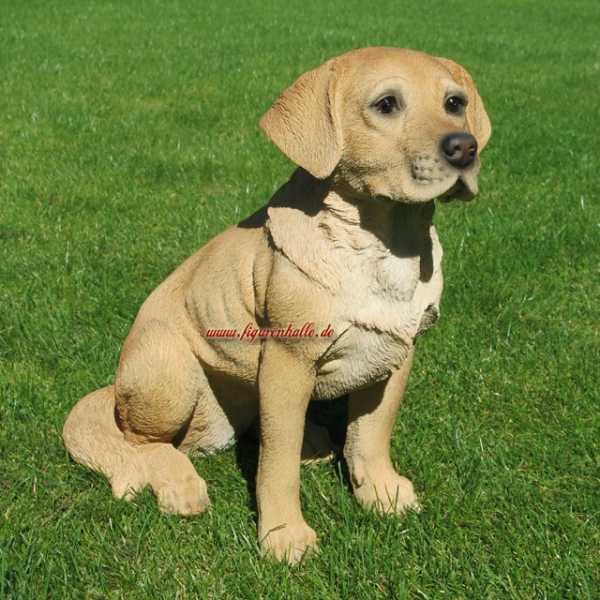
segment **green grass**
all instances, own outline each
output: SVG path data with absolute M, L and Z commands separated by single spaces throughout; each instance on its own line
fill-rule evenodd
M 599 239 L 600 4 L 595 0 L 463 0 L 385 3 L 257 0 L 242 3 L 178 1 L 2 1 L 0 19 L 0 598 L 199 598 L 596 599 L 600 597 Z M 209 487 L 213 506 L 197 519 L 162 516 L 148 491 L 130 504 L 112 499 L 107 481 L 71 462 L 59 438 L 63 422 L 79 397 L 113 380 L 120 347 L 142 301 L 173 268 L 213 236 L 262 205 L 294 168 L 260 131 L 256 120 L 299 74 L 344 51 L 368 45 L 404 46 L 455 59 L 473 73 L 495 128 L 484 158 L 480 197 L 472 203 L 439 206 L 435 219 L 444 248 L 446 285 L 440 324 L 420 340 L 416 362 L 394 435 L 392 454 L 401 471 L 414 481 L 423 505 L 422 513 L 387 519 L 359 510 L 347 486 L 343 464 L 302 468 L 302 500 L 306 521 L 318 531 L 322 553 L 295 569 L 262 561 L 257 550 L 253 480 L 257 447 L 248 440 L 217 456 L 194 461 Z M 339 437 L 343 432 L 344 405 L 342 400 L 317 412 Z

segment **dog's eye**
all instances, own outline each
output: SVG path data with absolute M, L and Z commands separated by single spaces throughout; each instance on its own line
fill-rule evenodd
M 465 106 L 465 101 L 461 98 L 456 96 L 452 96 L 446 100 L 445 105 L 445 110 L 452 114 L 459 114 Z
M 390 114 L 393 112 L 398 110 L 398 104 L 396 98 L 392 96 L 388 96 L 379 101 L 375 106 L 378 112 L 382 114 Z

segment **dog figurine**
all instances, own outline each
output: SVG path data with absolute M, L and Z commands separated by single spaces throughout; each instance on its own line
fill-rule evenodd
M 196 515 L 209 506 L 206 485 L 186 455 L 222 450 L 258 419 L 260 428 L 260 447 L 256 486 L 259 537 L 263 553 L 296 564 L 308 550 L 316 550 L 316 535 L 303 518 L 299 499 L 301 455 L 326 457 L 334 448 L 325 430 L 305 421 L 309 400 L 333 399 L 349 393 L 349 419 L 344 454 L 357 501 L 382 513 L 399 513 L 418 506 L 412 483 L 395 472 L 390 457 L 390 438 L 411 365 L 416 337 L 437 321 L 442 290 L 442 249 L 432 222 L 435 201 L 470 200 L 478 193 L 479 154 L 491 136 L 491 125 L 470 74 L 453 61 L 403 49 L 376 47 L 348 52 L 301 76 L 259 120 L 268 137 L 299 167 L 262 210 L 220 234 L 177 268 L 144 302 L 124 344 L 114 384 L 83 397 L 73 409 L 64 426 L 63 439 L 74 460 L 108 476 L 115 496 L 129 499 L 149 484 L 163 512 Z

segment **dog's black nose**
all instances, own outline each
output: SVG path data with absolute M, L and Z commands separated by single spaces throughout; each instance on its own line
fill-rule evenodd
M 472 164 L 475 159 L 477 151 L 477 141 L 473 135 L 466 133 L 459 132 L 446 135 L 442 140 L 441 146 L 445 159 L 453 166 L 459 168 L 465 168 Z

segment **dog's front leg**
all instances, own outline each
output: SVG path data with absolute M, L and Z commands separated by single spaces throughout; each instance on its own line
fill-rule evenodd
M 305 523 L 300 506 L 300 464 L 306 411 L 314 385 L 314 365 L 296 355 L 295 349 L 273 340 L 263 342 L 259 374 L 261 437 L 259 463 L 257 477 L 258 532 L 263 554 L 269 554 L 279 561 L 286 560 L 292 564 L 297 563 L 308 550 L 316 549 L 316 533 Z
M 408 479 L 397 474 L 392 465 L 390 457 L 390 441 L 396 415 L 404 392 L 410 369 L 414 352 L 413 346 L 401 368 L 386 380 L 380 382 L 369 388 L 350 394 L 349 407 L 349 421 L 344 454 L 347 461 L 355 496 L 364 507 L 372 507 L 383 513 L 395 512 L 401 514 L 407 508 L 418 508 L 418 502 L 411 483 Z

